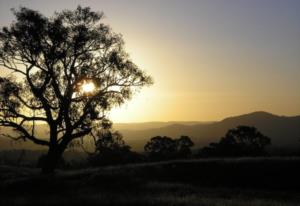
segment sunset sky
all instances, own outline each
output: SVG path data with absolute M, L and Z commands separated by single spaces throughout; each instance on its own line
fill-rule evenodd
M 95 11 L 103 11 L 105 15 L 105 22 L 111 26 L 115 32 L 122 34 L 126 44 L 126 49 L 135 63 L 153 77 L 155 83 L 150 87 L 144 88 L 127 103 L 120 108 L 113 110 L 110 115 L 111 119 L 115 122 L 168 121 L 189 121 L 193 120 L 206 121 L 219 120 L 225 117 L 262 110 L 281 115 L 300 115 L 300 0 L 156 0 L 147 1 L 143 0 L 108 0 L 104 1 L 98 0 L 75 1 L 61 0 L 18 0 L 0 0 L 0 26 L 9 25 L 13 18 L 10 8 L 17 8 L 22 5 L 39 11 L 47 16 L 51 16 L 54 11 L 59 11 L 63 9 L 75 9 L 78 5 L 89 6 Z

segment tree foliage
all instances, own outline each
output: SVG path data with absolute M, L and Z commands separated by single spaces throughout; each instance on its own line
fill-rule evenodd
M 95 135 L 93 135 L 95 144 L 95 150 L 93 153 L 89 153 L 89 159 L 88 157 L 89 163 L 93 166 L 101 166 L 105 165 L 124 164 L 128 163 L 139 162 L 143 160 L 143 156 L 131 151 L 131 148 L 125 142 L 121 133 L 117 131 L 113 131 L 109 128 L 110 129 L 101 129 L 97 131 Z
M 151 138 L 149 142 L 148 141 L 144 147 L 145 152 L 148 154 L 150 159 L 156 161 L 161 160 L 165 160 L 179 158 L 186 158 L 190 156 L 191 154 L 191 149 L 190 149 L 194 144 L 188 136 L 181 136 L 181 137 L 177 139 L 173 139 L 169 137 L 165 136 L 158 136 Z
M 176 144 L 177 156 L 180 158 L 186 158 L 190 157 L 192 153 L 191 151 L 191 147 L 195 146 L 194 145 L 193 141 L 187 136 L 181 136 L 180 138 L 176 139 L 175 140 Z
M 245 126 L 238 126 L 237 128 L 231 129 L 226 133 L 225 137 L 222 137 L 218 143 L 211 143 L 210 146 L 206 147 L 200 150 L 200 155 L 203 156 L 257 156 L 266 154 L 265 147 L 271 144 L 270 138 L 264 135 L 258 131 L 255 127 Z
M 115 106 L 123 103 L 131 97 L 133 92 L 142 87 L 152 83 L 152 79 L 135 65 L 124 50 L 124 42 L 121 35 L 114 33 L 108 25 L 102 23 L 103 13 L 93 12 L 89 7 L 83 8 L 79 6 L 75 11 L 67 10 L 56 13 L 49 18 L 36 11 L 24 7 L 13 11 L 16 19 L 9 27 L 3 27 L 0 33 L 0 68 L 11 72 L 10 77 L 0 77 L 0 126 L 10 127 L 17 131 L 16 135 L 2 134 L 17 140 L 26 140 L 49 147 L 47 162 L 48 168 L 44 169 L 51 172 L 55 166 L 57 161 L 72 140 L 88 135 L 101 121 L 106 119 L 106 112 Z M 49 128 L 49 139 L 42 139 L 36 135 L 34 127 L 37 122 L 47 124 Z M 81 88 L 87 81 L 95 86 L 95 90 L 85 93 Z

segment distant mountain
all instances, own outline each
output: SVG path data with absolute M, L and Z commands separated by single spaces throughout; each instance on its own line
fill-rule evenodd
M 300 116 L 289 117 L 276 115 L 265 112 L 255 112 L 253 113 L 227 118 L 221 121 L 215 122 L 156 122 L 134 123 L 118 123 L 114 124 L 114 129 L 118 130 L 122 133 L 127 144 L 129 144 L 135 151 L 142 151 L 145 144 L 150 138 L 158 135 L 163 136 L 163 135 L 173 137 L 175 138 L 181 135 L 186 135 L 190 136 L 196 145 L 195 147 L 201 147 L 207 145 L 211 142 L 215 142 L 225 135 L 228 129 L 241 125 L 255 126 L 260 131 L 271 138 L 273 147 L 280 147 L 285 148 L 296 147 L 300 148 Z M 20 144 L 8 141 L 0 136 L 0 149 L 8 149 L 8 147 L 19 148 L 26 148 L 39 149 L 44 147 L 37 146 L 27 143 Z M 41 137 L 46 137 L 47 133 L 46 125 L 38 125 L 37 132 Z M 9 131 L 5 128 L 2 128 L 2 131 Z
M 265 112 L 255 112 L 253 113 L 227 118 L 221 121 L 208 124 L 197 124 L 193 125 L 173 124 L 164 127 L 135 131 L 137 130 L 120 130 L 128 144 L 132 145 L 133 149 L 142 150 L 144 144 L 152 137 L 159 135 L 164 135 L 172 137 L 178 137 L 181 135 L 189 135 L 195 143 L 197 147 L 201 147 L 207 145 L 211 142 L 218 141 L 222 137 L 223 137 L 228 130 L 239 125 L 255 126 L 260 131 L 272 139 L 272 146 L 279 147 L 300 147 L 300 116 L 288 117 L 275 115 Z
M 115 123 L 113 124 L 113 128 L 117 130 L 142 130 L 158 128 L 169 126 L 175 124 L 188 125 L 192 125 L 209 124 L 213 122 L 190 121 L 172 121 L 164 122 L 156 121 L 154 122 L 147 122 L 121 123 Z

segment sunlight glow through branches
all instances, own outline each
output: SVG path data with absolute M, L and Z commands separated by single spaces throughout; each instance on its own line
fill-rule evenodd
M 84 93 L 91 93 L 95 91 L 95 84 L 93 82 L 89 81 L 85 81 L 81 86 L 81 91 Z

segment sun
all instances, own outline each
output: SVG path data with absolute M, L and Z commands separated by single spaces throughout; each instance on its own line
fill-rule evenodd
M 80 88 L 83 93 L 92 93 L 94 92 L 96 88 L 94 83 L 91 81 L 84 81 Z

